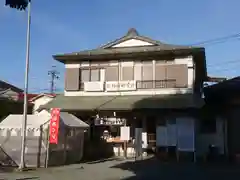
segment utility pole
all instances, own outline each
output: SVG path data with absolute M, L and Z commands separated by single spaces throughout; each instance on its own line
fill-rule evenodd
M 26 52 L 25 69 L 24 88 L 24 99 L 23 116 L 21 133 L 22 137 L 21 144 L 21 155 L 19 167 L 18 167 L 20 171 L 24 170 L 25 166 L 25 155 L 26 137 L 26 132 L 27 126 L 26 128 L 27 122 L 28 104 L 28 96 L 27 98 L 28 92 L 29 75 L 29 71 L 30 53 L 30 37 L 31 19 L 31 1 L 29 0 L 26 5 L 28 7 L 27 20 L 27 29 L 26 48 Z
M 55 89 L 55 80 L 58 79 L 59 79 L 59 73 L 56 69 L 55 70 L 56 66 L 52 66 L 53 69 L 49 71 L 48 70 L 48 75 L 49 75 L 51 79 L 50 82 L 50 93 L 53 94 Z

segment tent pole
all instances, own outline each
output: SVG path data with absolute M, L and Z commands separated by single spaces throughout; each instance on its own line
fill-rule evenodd
M 46 153 L 46 157 L 45 168 L 48 168 L 49 160 L 49 149 L 50 145 L 49 141 L 50 133 L 50 125 L 48 125 L 47 138 L 47 144 Z

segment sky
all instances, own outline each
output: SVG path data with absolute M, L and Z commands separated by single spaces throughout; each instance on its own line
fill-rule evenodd
M 194 44 L 200 42 L 230 35 L 240 33 L 239 10 L 240 4 L 240 0 L 182 0 L 123 0 L 119 1 L 107 0 L 32 0 L 32 14 L 31 33 L 30 56 L 30 67 L 29 88 L 32 93 L 48 90 L 50 86 L 48 72 L 54 65 L 60 73 L 60 77 L 56 84 L 58 90 L 62 90 L 64 85 L 64 68 L 63 64 L 53 60 L 52 55 L 60 53 L 67 53 L 96 48 L 103 44 L 125 35 L 129 28 L 136 28 L 139 34 L 150 37 L 153 39 L 162 41 L 166 43 L 183 45 Z M 24 80 L 26 41 L 27 17 L 27 12 L 20 12 L 16 10 L 5 7 L 5 0 L 0 0 L 0 51 L 1 65 L 0 78 L 21 88 L 24 88 Z M 240 39 L 236 38 L 231 40 L 216 44 L 205 44 L 206 52 L 207 68 L 209 76 L 216 76 L 231 77 L 238 76 L 240 72 Z

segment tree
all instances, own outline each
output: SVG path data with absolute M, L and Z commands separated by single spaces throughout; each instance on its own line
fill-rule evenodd
M 29 0 L 6 0 L 5 5 L 10 7 L 11 8 L 12 8 L 22 11 L 26 10 L 27 7 L 29 2 L 31 1 Z

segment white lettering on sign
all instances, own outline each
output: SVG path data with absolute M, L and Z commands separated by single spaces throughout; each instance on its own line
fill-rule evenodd
M 136 90 L 136 81 L 110 81 L 106 82 L 106 91 L 131 91 Z

